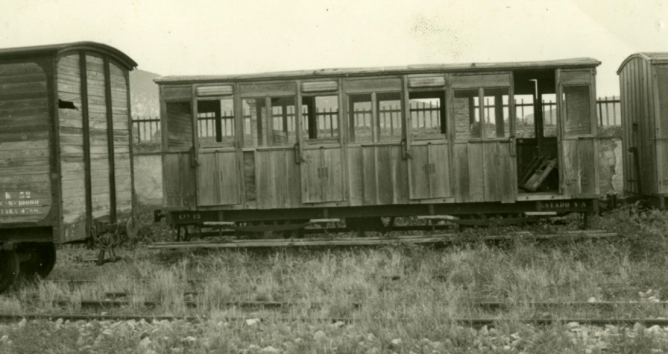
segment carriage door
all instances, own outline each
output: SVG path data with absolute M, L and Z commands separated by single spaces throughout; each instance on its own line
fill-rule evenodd
M 198 206 L 215 206 L 239 204 L 241 200 L 240 193 L 240 170 L 237 157 L 235 106 L 232 85 L 218 85 L 216 86 L 199 86 L 195 88 L 196 98 L 196 125 L 198 146 L 197 167 L 197 196 Z
M 301 83 L 299 98 L 301 102 L 300 118 L 299 157 L 301 168 L 302 185 L 301 192 L 303 203 L 315 203 L 336 202 L 344 200 L 344 174 L 340 125 L 341 119 L 340 114 L 342 105 L 339 93 L 339 82 L 335 80 L 327 81 L 313 81 Z
M 445 75 L 441 75 L 419 76 L 409 76 L 404 82 L 406 86 L 407 101 L 405 115 L 407 120 L 405 145 L 409 156 L 408 163 L 409 193 L 411 199 L 433 199 L 451 197 L 450 160 L 447 137 Z
M 595 79 L 595 71 L 588 69 L 579 70 L 557 70 L 558 95 L 557 95 L 561 127 L 560 131 L 561 137 L 562 190 L 567 197 L 583 198 L 594 197 L 599 193 L 597 179 L 598 143 L 596 138 Z
M 456 202 L 514 202 L 517 194 L 517 178 L 513 131 L 510 118 L 513 109 L 511 75 L 507 73 L 494 73 L 492 74 L 466 75 L 453 75 L 451 81 L 452 103 L 449 111 L 454 120 L 454 150 L 453 159 L 455 170 L 454 184 Z

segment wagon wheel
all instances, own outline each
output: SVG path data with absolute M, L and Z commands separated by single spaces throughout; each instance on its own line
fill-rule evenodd
M 21 263 L 20 264 L 20 275 L 27 280 L 33 280 L 37 278 L 45 278 L 53 269 L 56 262 L 56 252 L 55 245 L 51 243 L 41 243 L 43 244 L 38 244 L 28 249 L 30 259 Z
M 15 250 L 0 250 L 0 293 L 1 293 L 8 289 L 17 278 L 19 273 L 19 261 L 18 256 Z

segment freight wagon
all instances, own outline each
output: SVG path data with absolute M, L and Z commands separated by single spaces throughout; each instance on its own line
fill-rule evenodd
M 56 262 L 55 244 L 83 240 L 102 234 L 132 218 L 133 181 L 132 177 L 129 73 L 137 64 L 122 52 L 109 46 L 91 42 L 74 43 L 21 48 L 0 49 L 0 291 L 5 290 L 21 272 L 25 277 L 47 276 Z
M 620 80 L 620 93 L 623 135 L 622 140 L 624 155 L 623 164 L 624 178 L 623 185 L 625 194 L 631 197 L 638 197 L 649 200 L 653 205 L 665 210 L 668 193 L 668 53 L 638 53 L 630 56 L 623 62 L 617 72 Z
M 384 218 L 407 216 L 453 216 L 463 219 L 489 215 L 520 216 L 529 213 L 559 214 L 577 212 L 587 215 L 596 211 L 599 196 L 597 123 L 595 105 L 597 60 L 587 58 L 537 62 L 485 63 L 352 69 L 334 69 L 223 76 L 173 76 L 156 79 L 160 90 L 164 205 L 162 213 L 176 227 L 228 224 L 239 231 L 263 232 L 266 237 L 314 219 L 343 219 L 350 228 L 364 229 Z

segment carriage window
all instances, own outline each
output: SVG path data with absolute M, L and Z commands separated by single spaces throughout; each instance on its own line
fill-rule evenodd
M 246 99 L 242 100 L 243 137 L 244 146 L 247 147 L 267 146 L 267 135 L 266 122 L 264 118 L 266 115 L 265 98 L 258 98 L 256 99 Z
M 402 136 L 403 126 L 401 107 L 401 93 L 377 93 L 378 131 L 379 141 L 387 141 L 400 140 Z
M 302 124 L 304 132 L 304 136 L 308 139 L 330 139 L 339 137 L 338 114 L 339 109 L 338 104 L 338 95 L 331 95 L 329 96 L 308 96 L 302 98 Z
M 166 113 L 168 142 L 168 149 L 173 149 L 177 150 L 184 149 L 188 149 L 192 147 L 192 121 L 191 102 L 166 102 Z
M 410 112 L 412 124 L 411 127 L 413 136 L 421 136 L 439 134 L 446 134 L 445 113 L 445 109 L 444 100 L 445 92 L 440 91 L 434 92 L 413 92 L 409 93 Z
M 481 133 L 478 90 L 455 90 L 454 95 L 455 134 L 458 139 L 481 138 Z
M 591 120 L 589 86 L 583 85 L 579 86 L 563 86 L 563 99 L 565 115 L 565 134 L 570 135 L 576 135 L 591 134 Z
M 270 140 L 272 146 L 280 146 L 293 145 L 297 142 L 296 131 L 296 122 L 295 97 L 283 97 L 279 98 L 271 98 L 272 119 L 269 142 Z
M 365 94 L 363 95 L 353 95 L 349 96 L 349 109 L 348 113 L 349 117 L 349 136 L 351 142 L 362 143 L 373 142 L 372 127 L 373 122 L 372 109 L 372 100 L 370 94 Z
M 483 111 L 484 115 L 483 133 L 485 138 L 501 138 L 509 136 L 509 92 L 508 88 L 496 88 L 492 89 L 484 89 Z
M 516 114 L 515 127 L 515 135 L 519 138 L 535 138 L 535 123 L 536 117 L 534 111 L 534 95 L 514 95 L 515 103 L 515 110 Z
M 198 134 L 199 140 L 202 145 L 210 145 L 218 143 L 233 143 L 235 134 L 234 123 L 234 110 L 232 98 L 217 100 L 203 100 L 197 102 L 197 118 Z

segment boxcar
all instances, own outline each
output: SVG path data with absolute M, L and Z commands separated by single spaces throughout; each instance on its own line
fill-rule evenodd
M 599 196 L 597 123 L 595 118 L 596 60 L 585 58 L 558 61 L 437 65 L 356 69 L 337 69 L 222 76 L 174 76 L 155 79 L 160 89 L 164 201 L 165 216 L 176 226 L 221 222 L 274 225 L 320 218 L 346 219 L 346 224 L 363 225 L 371 218 L 422 215 L 470 216 L 492 214 L 516 215 L 531 212 L 562 213 L 574 212 L 593 213 Z
M 0 291 L 6 289 L 20 272 L 29 277 L 46 276 L 55 264 L 55 244 L 86 239 L 130 218 L 132 213 L 133 184 L 131 164 L 129 79 L 128 74 L 137 64 L 127 55 L 107 45 L 89 42 L 75 43 L 22 48 L 0 49 Z
M 619 69 L 621 109 L 623 134 L 622 142 L 625 155 L 623 167 L 624 175 L 624 191 L 627 195 L 647 198 L 660 208 L 665 208 L 665 200 L 668 195 L 668 53 L 638 53 L 630 56 L 622 63 Z

